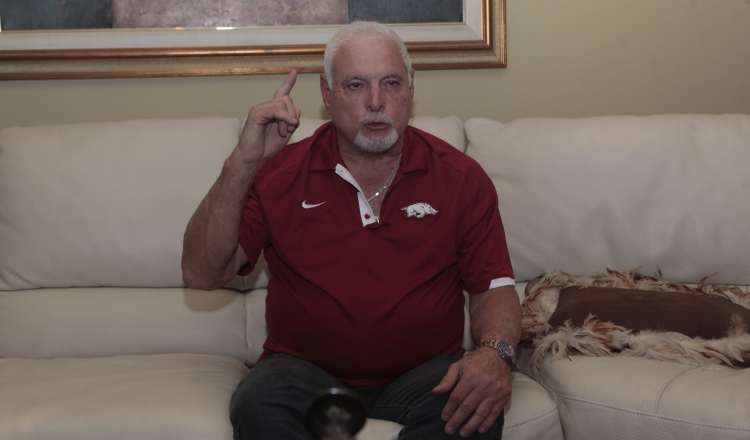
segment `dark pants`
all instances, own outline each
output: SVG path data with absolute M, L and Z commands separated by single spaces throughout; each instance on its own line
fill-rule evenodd
M 318 393 L 329 388 L 345 388 L 341 382 L 319 367 L 311 363 L 289 355 L 277 354 L 265 358 L 250 370 L 249 374 L 238 386 L 231 399 L 230 414 L 236 440 L 257 440 L 270 439 L 279 440 L 310 439 L 304 429 L 304 414 L 309 404 Z M 458 434 L 447 436 L 444 431 L 445 425 L 440 416 L 450 394 L 434 395 L 431 391 L 443 378 L 451 364 L 457 360 L 453 357 L 440 357 L 431 360 L 405 374 L 387 386 L 371 389 L 355 390 L 365 402 L 370 418 L 389 420 L 405 425 L 398 439 L 426 440 L 460 438 Z M 494 427 L 482 436 L 477 431 L 469 439 L 501 439 L 503 420 L 502 413 Z

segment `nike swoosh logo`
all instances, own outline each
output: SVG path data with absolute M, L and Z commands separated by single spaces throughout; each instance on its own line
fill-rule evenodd
M 316 204 L 307 204 L 306 200 L 302 202 L 302 206 L 304 209 L 308 209 L 317 207 L 322 205 L 327 202 L 324 202 Z

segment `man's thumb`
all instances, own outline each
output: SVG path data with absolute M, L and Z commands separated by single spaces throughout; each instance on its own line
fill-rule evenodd
M 437 386 L 433 388 L 432 392 L 435 394 L 443 394 L 451 390 L 455 385 L 458 379 L 459 374 L 455 364 L 450 367 L 448 371 L 441 381 Z

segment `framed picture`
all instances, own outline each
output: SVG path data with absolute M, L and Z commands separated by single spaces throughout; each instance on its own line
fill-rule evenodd
M 284 73 L 296 68 L 300 73 L 322 72 L 325 43 L 341 25 L 318 24 L 226 26 L 220 25 L 181 27 L 121 27 L 109 29 L 68 29 L 0 30 L 0 80 L 186 76 L 239 75 Z M 463 8 L 462 20 L 454 22 L 417 22 L 388 24 L 404 40 L 417 70 L 439 69 L 506 68 L 505 0 L 464 0 L 458 4 Z M 213 4 L 217 0 L 193 0 L 193 3 Z M 303 0 L 310 4 L 327 0 Z M 65 4 L 65 0 L 54 0 L 59 4 Z

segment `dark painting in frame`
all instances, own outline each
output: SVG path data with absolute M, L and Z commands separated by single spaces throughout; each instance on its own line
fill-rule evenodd
M 322 53 L 326 42 L 339 26 L 331 25 L 317 26 L 266 26 L 241 28 L 121 29 L 62 31 L 36 31 L 0 32 L 0 79 L 8 80 L 19 79 L 105 78 L 266 74 L 283 73 L 296 69 L 302 73 L 322 72 Z M 464 0 L 463 23 L 408 23 L 388 24 L 404 39 L 417 70 L 489 68 L 506 68 L 505 0 Z

